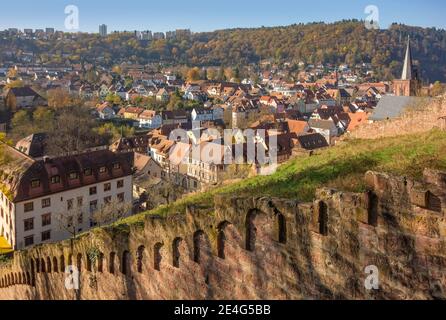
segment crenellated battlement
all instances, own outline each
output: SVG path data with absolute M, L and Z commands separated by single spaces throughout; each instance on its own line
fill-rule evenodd
M 0 298 L 5 299 L 313 299 L 394 299 L 417 298 L 421 299 L 446 298 L 446 249 L 445 198 L 446 174 L 426 169 L 422 183 L 380 173 L 368 172 L 365 177 L 368 192 L 360 193 L 341 192 L 329 189 L 319 189 L 313 203 L 299 203 L 295 200 L 268 198 L 247 198 L 215 196 L 215 208 L 212 212 L 191 206 L 182 214 L 167 217 L 147 216 L 144 223 L 96 229 L 72 241 L 34 247 L 29 250 L 16 252 L 10 264 L 0 268 Z M 80 290 L 66 290 L 64 268 L 73 264 L 80 272 Z M 375 265 L 379 271 L 379 290 L 366 290 L 364 283 L 366 278 L 365 267 Z

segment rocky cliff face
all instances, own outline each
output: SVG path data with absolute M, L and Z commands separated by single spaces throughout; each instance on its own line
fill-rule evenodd
M 10 265 L 2 267 L 0 271 L 0 298 L 5 299 L 298 299 L 433 299 L 446 298 L 446 250 L 445 197 L 446 174 L 426 170 L 423 184 L 369 171 L 365 178 L 370 191 L 362 194 L 345 193 L 326 189 L 319 190 L 314 203 L 300 203 L 290 200 L 262 198 L 215 198 L 215 212 L 203 212 L 198 208 L 188 208 L 186 213 L 166 218 L 148 216 L 143 224 L 102 229 L 91 232 L 74 241 L 36 247 L 26 251 L 16 252 Z M 74 265 L 80 272 L 80 285 L 78 290 L 67 289 L 65 285 L 67 275 L 63 272 L 68 265 Z M 369 288 L 365 283 L 379 285 L 378 289 Z

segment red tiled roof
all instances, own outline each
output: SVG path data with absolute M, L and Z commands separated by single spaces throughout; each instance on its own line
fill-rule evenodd
M 299 134 L 306 132 L 309 127 L 307 122 L 306 121 L 292 120 L 288 119 L 290 120 L 287 120 L 289 131 L 290 133 L 294 133 Z
M 98 151 L 46 160 L 35 161 L 23 174 L 19 182 L 15 191 L 14 202 L 20 202 L 90 185 L 127 176 L 132 175 L 133 157 L 131 153 L 126 153 L 116 154 L 108 150 Z M 35 188 L 31 188 L 31 180 L 40 180 L 40 187 Z M 55 184 L 51 183 L 51 176 L 60 176 L 60 183 Z M 78 173 L 78 179 L 70 179 L 69 176 L 72 173 Z M 100 173 L 99 170 L 102 167 L 106 167 L 106 173 Z M 91 169 L 92 173 L 90 176 L 86 174 L 85 169 Z M 115 164 L 119 164 L 119 168 L 114 167 Z

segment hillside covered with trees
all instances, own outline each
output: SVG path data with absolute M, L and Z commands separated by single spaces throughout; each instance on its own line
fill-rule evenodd
M 371 63 L 379 78 L 391 79 L 400 75 L 407 36 L 411 36 L 414 60 L 420 64 L 423 80 L 433 82 L 437 80 L 446 81 L 446 31 L 433 28 L 412 27 L 396 24 L 385 30 L 367 30 L 362 21 L 350 20 L 329 24 L 321 23 L 299 24 L 283 27 L 223 30 L 203 33 L 194 33 L 190 36 L 177 39 L 146 41 L 138 41 L 132 32 L 111 34 L 104 38 L 91 34 L 78 34 L 74 37 L 66 34 L 63 39 L 39 40 L 29 40 L 10 37 L 0 37 L 0 53 L 4 50 L 19 52 L 33 52 L 42 63 L 63 64 L 81 62 L 89 62 L 111 66 L 124 61 L 141 63 L 158 62 L 169 64 L 195 66 L 244 66 L 258 63 L 262 60 L 269 59 L 276 63 L 290 62 L 292 67 L 297 68 L 299 61 L 309 64 L 326 63 L 345 63 L 352 65 L 365 62 Z M 5 61 L 5 56 L 0 55 L 0 62 Z

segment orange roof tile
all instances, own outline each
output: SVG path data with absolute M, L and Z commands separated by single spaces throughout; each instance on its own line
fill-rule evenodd
M 308 127 L 308 123 L 304 121 L 294 120 L 289 120 L 291 119 L 287 120 L 290 133 L 294 133 L 298 134 L 306 132 L 306 128 Z

